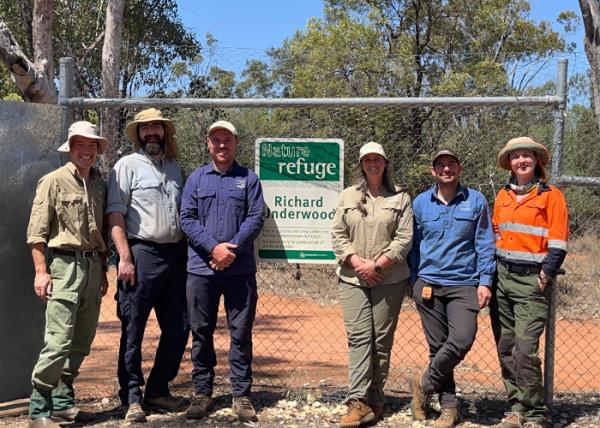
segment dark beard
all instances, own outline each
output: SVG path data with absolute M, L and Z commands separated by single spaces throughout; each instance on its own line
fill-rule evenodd
M 156 156 L 160 155 L 164 152 L 165 140 L 159 140 L 153 135 L 147 136 L 145 140 L 141 142 L 143 150 L 149 155 L 152 156 Z M 154 141 L 148 142 L 149 139 L 153 139 Z

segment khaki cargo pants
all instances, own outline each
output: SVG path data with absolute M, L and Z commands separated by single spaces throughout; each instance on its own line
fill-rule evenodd
M 52 293 L 47 300 L 44 345 L 32 373 L 32 383 L 34 387 L 30 400 L 29 418 L 49 417 L 53 410 L 64 410 L 74 406 L 73 382 L 85 357 L 89 354 L 97 327 L 100 307 L 102 278 L 104 274 L 99 257 L 83 258 L 78 252 L 77 256 L 57 255 L 52 256 L 49 268 L 53 284 Z
M 379 404 L 384 404 L 384 386 L 389 372 L 391 353 L 398 318 L 408 281 L 398 283 L 378 286 L 372 288 L 362 287 L 339 281 L 338 286 L 348 341 L 349 355 L 349 389 L 347 400 L 355 398 L 363 400 L 372 405 Z

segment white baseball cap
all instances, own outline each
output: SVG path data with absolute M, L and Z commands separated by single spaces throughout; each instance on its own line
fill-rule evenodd
M 377 154 L 381 156 L 387 160 L 388 159 L 383 148 L 379 143 L 373 142 L 368 142 L 361 147 L 359 153 L 359 163 L 362 159 L 362 158 L 368 154 Z

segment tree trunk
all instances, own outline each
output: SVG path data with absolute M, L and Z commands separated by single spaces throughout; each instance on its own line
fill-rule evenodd
M 597 128 L 600 130 L 600 4 L 598 0 L 579 0 L 580 9 L 581 9 L 585 32 L 584 41 L 585 50 L 590 66 L 592 80 L 593 94 L 593 98 Z
M 7 67 L 25 101 L 40 103 L 57 103 L 57 94 L 53 79 L 53 55 L 52 46 L 53 0 L 35 0 L 34 4 L 32 26 L 33 62 L 25 55 L 6 24 L 0 20 L 0 58 Z
M 123 16 L 125 0 L 109 0 L 107 5 L 105 33 L 102 55 L 102 88 L 103 96 L 107 98 L 117 98 L 119 94 L 120 54 L 123 25 Z M 119 109 L 104 109 L 101 113 L 101 128 L 102 136 L 106 138 L 109 142 L 107 152 L 104 157 L 103 167 L 107 170 L 116 161 L 119 137 Z

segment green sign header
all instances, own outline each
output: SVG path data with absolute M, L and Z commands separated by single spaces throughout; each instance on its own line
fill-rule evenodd
M 259 148 L 260 176 L 261 180 L 314 181 L 340 181 L 340 144 L 332 142 L 325 142 L 317 144 L 299 141 L 261 141 Z

